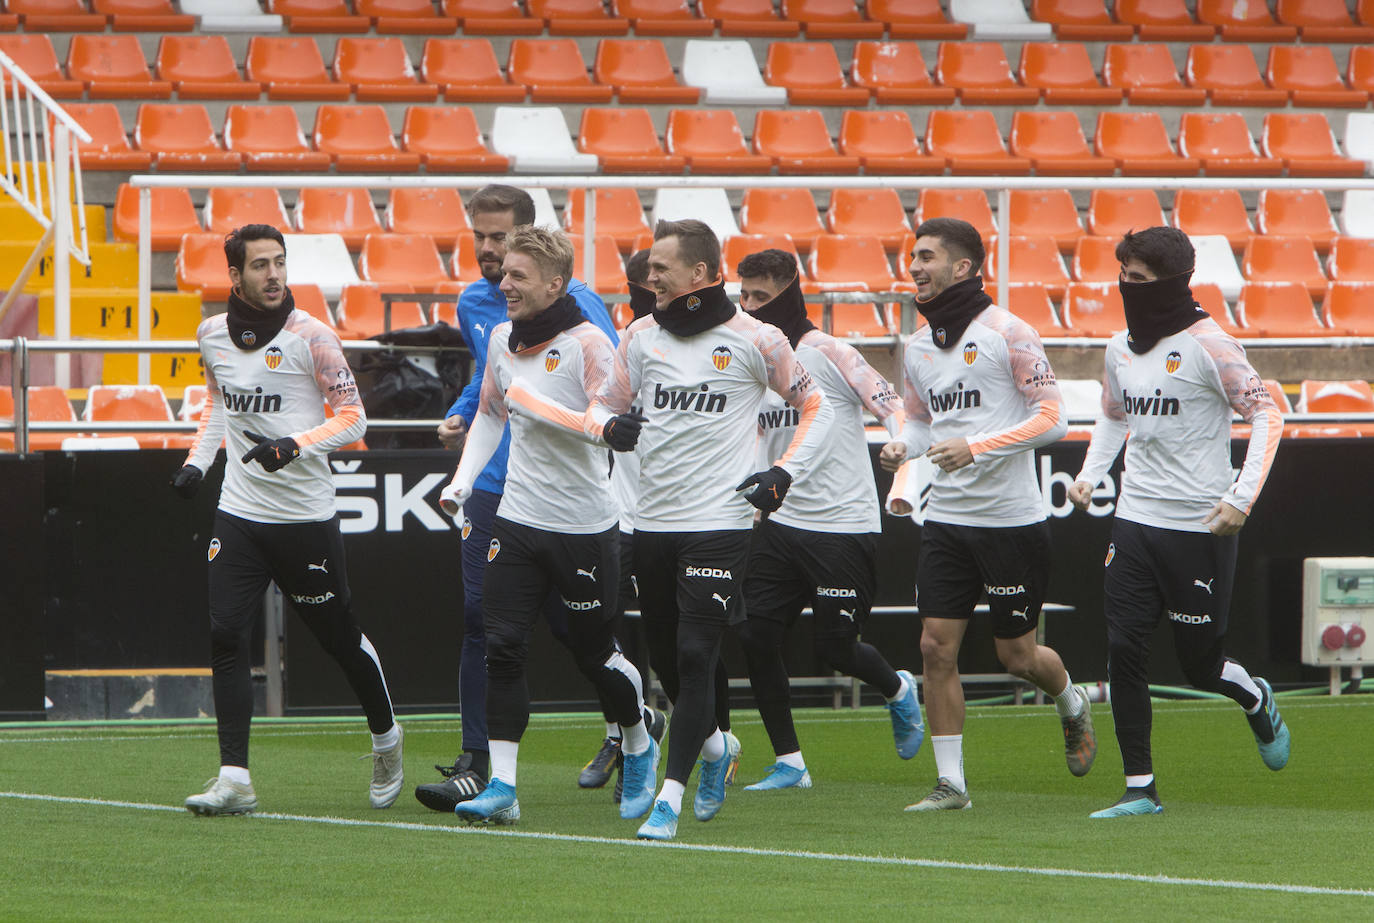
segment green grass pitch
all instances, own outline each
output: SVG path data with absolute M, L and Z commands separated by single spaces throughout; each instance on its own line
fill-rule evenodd
M 1065 769 L 1059 724 L 1050 707 L 970 707 L 964 755 L 974 809 L 930 815 L 902 813 L 935 783 L 930 742 L 907 764 L 896 758 L 884 710 L 801 710 L 797 727 L 816 787 L 805 791 L 743 792 L 743 785 L 761 778 L 773 757 L 755 713 L 738 710 L 735 731 L 744 745 L 740 773 L 718 818 L 704 825 L 691 817 L 692 778 L 676 842 L 665 845 L 636 842 L 637 821 L 620 820 L 607 790 L 578 790 L 576 773 L 597 747 L 603 727 L 595 716 L 534 716 L 523 743 L 518 787 L 523 815 L 518 827 L 483 832 L 427 810 L 412 797 L 415 784 L 439 779 L 431 764 L 452 761 L 458 736 L 456 720 L 405 718 L 407 784 L 394 808 L 376 812 L 366 802 L 368 737 L 362 720 L 256 722 L 251 755 L 259 815 L 197 819 L 180 806 L 218 767 L 213 725 L 120 724 L 86 727 L 35 724 L 0 728 L 0 919 L 426 919 L 473 915 L 511 919 L 955 919 L 1214 920 L 1374 918 L 1374 770 L 1374 696 L 1281 698 L 1294 740 L 1291 763 L 1278 774 L 1264 769 L 1245 721 L 1230 702 L 1156 702 L 1153 746 L 1163 815 L 1090 821 L 1088 813 L 1114 802 L 1124 788 L 1108 705 L 1095 706 L 1099 759 L 1088 777 L 1075 780 Z

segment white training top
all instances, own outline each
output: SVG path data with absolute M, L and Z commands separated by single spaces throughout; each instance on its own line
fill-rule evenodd
M 610 485 L 612 499 L 619 518 L 619 528 L 624 533 L 633 533 L 635 528 L 640 472 L 640 449 L 637 445 L 635 450 L 630 452 L 613 452 Z M 642 413 L 642 408 L 637 402 L 631 405 L 632 413 Z
M 230 514 L 256 522 L 281 523 L 329 520 L 335 513 L 335 492 L 326 454 L 363 437 L 366 427 L 365 411 L 336 333 L 306 313 L 295 309 L 272 341 L 248 351 L 234 345 L 228 331 L 226 313 L 203 320 L 197 332 L 207 386 L 206 405 L 186 463 L 207 471 L 221 443 L 226 443 L 227 462 L 218 508 Z M 257 444 L 243 434 L 245 429 L 273 439 L 291 436 L 300 447 L 300 457 L 276 472 L 267 472 L 256 460 L 244 465 L 239 459 Z M 335 415 L 327 420 L 324 405 L 327 400 Z
M 864 533 L 881 531 L 879 506 L 862 414 L 866 407 L 884 424 L 894 439 L 900 432 L 904 418 L 900 397 L 893 388 L 850 344 L 813 328 L 801 337 L 795 351 L 796 357 L 825 394 L 834 409 L 834 418 L 827 430 L 820 434 L 821 450 L 811 475 L 791 487 L 781 508 L 770 516 L 775 522 L 805 530 L 838 533 Z M 766 392 L 758 414 L 759 439 L 758 469 L 767 468 L 787 450 L 801 416 L 775 393 Z
M 1209 531 L 1203 520 L 1218 501 L 1224 501 L 1248 515 L 1265 481 L 1283 431 L 1282 415 L 1239 343 L 1208 317 L 1175 334 L 1163 338 L 1144 354 L 1131 352 L 1125 331 L 1114 335 L 1106 349 L 1101 413 L 1078 479 L 1098 484 L 1126 443 L 1125 466 L 1115 516 L 1159 528 L 1196 532 Z M 1230 446 L 1233 410 L 1252 426 L 1247 453 L 1239 478 L 1233 483 Z

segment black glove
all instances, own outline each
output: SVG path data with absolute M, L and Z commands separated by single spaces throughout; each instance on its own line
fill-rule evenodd
M 774 466 L 766 470 L 750 475 L 736 489 L 737 493 L 757 484 L 757 489 L 744 496 L 747 501 L 766 514 L 777 510 L 781 505 L 792 482 L 792 477 L 786 470 L 778 466 Z
M 193 497 L 197 492 L 204 476 L 200 469 L 192 465 L 185 465 L 176 472 L 170 480 L 170 486 L 176 490 L 181 496 L 188 499 Z
M 300 456 L 300 449 L 295 440 L 288 437 L 273 439 L 244 429 L 243 434 L 259 444 L 242 456 L 242 463 L 247 464 L 254 460 L 258 461 L 267 472 L 276 472 Z
M 607 421 L 603 428 L 603 438 L 612 449 L 619 452 L 628 452 L 634 449 L 640 435 L 643 423 L 647 422 L 647 417 L 637 413 L 616 415 Z

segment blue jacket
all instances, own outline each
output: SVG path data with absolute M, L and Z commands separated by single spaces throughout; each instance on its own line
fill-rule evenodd
M 460 415 L 470 427 L 476 412 L 487 356 L 490 331 L 507 319 L 507 302 L 498 287 L 483 277 L 463 289 L 458 302 L 457 313 L 461 333 L 473 357 L 472 377 L 446 415 Z M 618 344 L 618 335 L 603 300 L 580 280 L 572 278 L 568 291 L 580 307 L 585 318 L 607 332 L 613 344 Z M 497 493 L 503 493 L 509 449 L 510 434 L 508 425 L 497 450 L 474 483 L 474 489 Z

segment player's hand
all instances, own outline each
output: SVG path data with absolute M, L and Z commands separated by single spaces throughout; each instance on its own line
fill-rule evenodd
M 450 482 L 441 492 L 439 501 L 441 509 L 451 517 L 456 518 L 461 515 L 464 502 L 472 495 L 472 488 L 459 485 L 455 482 Z
M 198 467 L 191 465 L 185 465 L 176 472 L 169 481 L 171 487 L 177 491 L 184 498 L 190 499 L 196 494 L 203 478 L 203 473 Z
M 450 449 L 459 449 L 462 445 L 466 435 L 467 427 L 466 420 L 460 415 L 455 414 L 448 417 L 438 425 L 436 431 L 439 440 L 444 447 Z
M 1203 520 L 1212 534 L 1223 536 L 1235 534 L 1245 525 L 1248 515 L 1225 501 L 1219 501 Z
M 947 472 L 952 472 L 972 463 L 973 457 L 966 439 L 962 437 L 957 437 L 934 444 L 926 453 L 927 458 L 938 467 Z
M 1091 504 L 1093 485 L 1083 480 L 1077 480 L 1069 487 L 1067 493 L 1068 498 L 1073 505 L 1081 511 L 1086 511 Z
M 284 467 L 300 455 L 299 445 L 290 437 L 274 439 L 243 429 L 244 435 L 258 444 L 241 457 L 242 464 L 249 464 L 256 459 L 267 472 L 274 472 Z
M 781 505 L 792 482 L 792 476 L 784 469 L 778 466 L 774 466 L 766 470 L 754 473 L 737 486 L 736 491 L 743 491 L 752 486 L 758 485 L 753 491 L 745 495 L 746 500 L 766 515 L 778 509 Z
M 895 472 L 905 463 L 908 452 L 906 444 L 898 439 L 885 444 L 880 451 L 879 459 L 880 467 L 889 472 Z
M 602 437 L 613 450 L 620 452 L 633 451 L 639 438 L 643 424 L 649 419 L 641 413 L 631 413 L 618 415 L 607 421 L 603 428 Z

